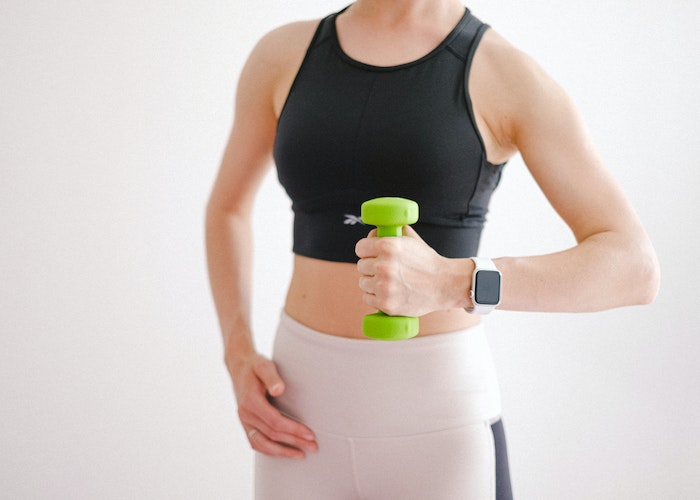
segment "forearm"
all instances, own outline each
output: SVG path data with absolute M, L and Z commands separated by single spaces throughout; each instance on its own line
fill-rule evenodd
M 568 250 L 546 255 L 527 257 L 502 257 L 494 260 L 503 277 L 502 299 L 498 309 L 509 310 L 553 312 L 583 312 L 598 311 L 622 306 L 646 304 L 655 299 L 659 284 L 659 272 L 655 253 L 645 235 L 633 236 L 611 232 L 596 233 Z
M 222 334 L 227 366 L 244 355 L 255 350 L 251 332 L 252 233 L 250 219 L 246 214 L 232 213 L 209 205 L 206 216 L 206 250 L 210 284 Z

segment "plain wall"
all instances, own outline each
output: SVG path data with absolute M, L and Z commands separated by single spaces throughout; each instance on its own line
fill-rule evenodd
M 0 13 L 0 499 L 251 499 L 252 454 L 238 422 L 231 385 L 223 364 L 220 336 L 207 281 L 203 237 L 204 207 L 231 124 L 233 96 L 240 68 L 255 42 L 268 30 L 288 21 L 320 17 L 344 6 L 345 2 L 217 1 L 26 2 L 3 0 Z M 663 271 L 662 291 L 654 305 L 587 315 L 496 312 L 486 320 L 501 380 L 513 483 L 518 499 L 687 499 L 700 497 L 700 402 L 698 357 L 700 344 L 698 198 L 700 145 L 699 36 L 700 3 L 689 1 L 534 2 L 475 0 L 470 5 L 474 13 L 532 56 L 568 90 L 580 107 L 602 154 L 635 205 L 657 248 Z M 492 256 L 539 254 L 573 245 L 571 234 L 546 203 L 519 157 L 509 163 L 493 203 L 480 254 Z M 254 323 L 258 345 L 268 353 L 291 267 L 289 200 L 271 173 L 257 200 Z

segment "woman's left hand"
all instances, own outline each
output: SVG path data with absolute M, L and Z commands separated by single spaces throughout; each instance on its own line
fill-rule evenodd
M 368 236 L 357 243 L 355 251 L 360 259 L 357 266 L 360 275 L 359 284 L 365 303 L 390 315 L 420 316 L 434 311 L 460 307 L 464 307 L 468 294 L 471 261 L 467 259 L 450 259 L 440 255 L 428 245 L 424 241 L 411 226 L 404 226 L 404 237 L 388 237 L 380 238 L 376 236 L 376 229 L 370 232 Z

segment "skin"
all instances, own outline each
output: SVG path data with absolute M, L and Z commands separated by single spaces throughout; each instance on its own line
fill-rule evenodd
M 656 254 L 634 210 L 600 158 L 575 107 L 565 92 L 531 59 L 491 29 L 486 32 L 474 58 L 469 85 L 477 123 L 489 161 L 497 165 L 519 152 L 549 202 L 570 228 L 578 242 L 574 247 L 546 255 L 493 259 L 503 276 L 501 309 L 529 311 L 593 311 L 653 302 L 659 288 L 659 270 Z M 299 458 L 318 449 L 312 429 L 281 415 L 267 398 L 281 396 L 286 388 L 273 362 L 256 352 L 250 327 L 252 249 L 251 216 L 255 194 L 269 167 L 277 120 L 319 20 L 315 20 L 288 24 L 265 35 L 253 50 L 241 74 L 236 96 L 235 121 L 207 207 L 206 238 L 210 280 L 224 341 L 225 362 L 233 382 L 239 417 L 254 450 L 274 457 Z M 363 338 L 358 326 L 363 315 L 380 308 L 389 314 L 421 316 L 421 336 L 450 331 L 477 324 L 480 317 L 466 314 L 473 267 L 471 259 L 448 259 L 437 254 L 408 226 L 404 238 L 376 238 L 373 232 L 357 243 L 358 265 L 330 262 L 296 256 L 285 308 L 288 314 L 307 326 L 334 335 Z M 418 59 L 438 45 L 461 18 L 465 8 L 456 0 L 359 0 L 336 20 L 341 47 L 350 57 L 376 66 L 390 66 Z

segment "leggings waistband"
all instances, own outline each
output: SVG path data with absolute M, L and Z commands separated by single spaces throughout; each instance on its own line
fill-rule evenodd
M 454 332 L 420 337 L 398 342 L 387 342 L 343 338 L 322 333 L 302 325 L 283 312 L 275 340 L 274 358 L 286 386 L 285 393 L 274 401 L 281 411 L 321 431 L 352 437 L 387 437 L 440 431 L 487 420 L 492 421 L 501 416 L 500 397 L 495 370 L 482 324 Z

